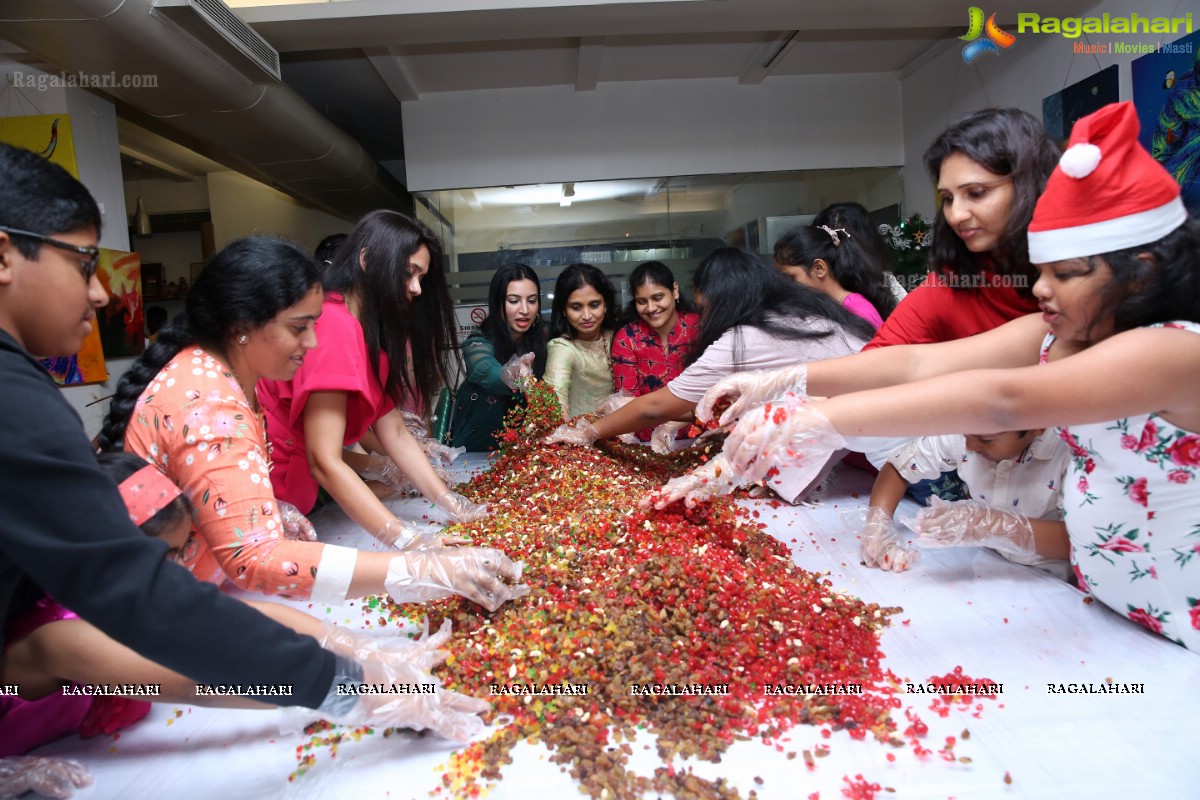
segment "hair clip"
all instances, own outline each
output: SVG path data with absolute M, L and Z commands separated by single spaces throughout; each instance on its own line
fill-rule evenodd
M 821 224 L 820 228 L 830 235 L 833 243 L 836 247 L 840 245 L 840 240 L 838 234 L 839 232 L 843 234 L 848 238 L 852 238 L 846 229 L 842 228 L 831 229 L 830 227 Z

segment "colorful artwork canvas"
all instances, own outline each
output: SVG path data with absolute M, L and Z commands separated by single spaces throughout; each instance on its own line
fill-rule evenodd
M 66 115 L 40 115 L 34 116 L 0 118 L 0 141 L 30 150 L 65 169 L 73 176 L 79 178 L 70 117 Z M 59 385 L 87 384 L 106 381 L 108 376 L 100 334 L 100 320 L 85 340 L 80 351 L 75 355 L 43 359 L 43 363 Z
M 145 344 L 144 308 L 143 304 L 139 254 L 101 248 L 97 274 L 110 299 L 106 307 L 98 311 L 98 325 L 105 358 L 133 357 L 143 353 Z
M 1171 43 L 1165 43 L 1159 52 L 1151 53 L 1134 60 L 1131 65 L 1134 102 L 1140 122 L 1140 141 L 1180 184 L 1184 201 L 1192 215 L 1200 213 L 1200 30 Z

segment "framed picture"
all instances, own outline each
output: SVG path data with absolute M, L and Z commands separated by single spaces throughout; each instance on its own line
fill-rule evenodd
M 163 267 L 161 263 L 143 263 L 141 267 L 141 276 L 142 292 L 144 300 L 156 300 L 162 298 L 164 289 L 163 278 Z
M 195 282 L 204 268 L 204 262 L 195 262 L 190 264 L 190 274 L 189 279 L 190 283 L 194 285 Z

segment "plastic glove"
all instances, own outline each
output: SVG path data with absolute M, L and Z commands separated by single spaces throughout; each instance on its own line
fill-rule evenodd
M 339 724 L 377 728 L 404 727 L 420 730 L 429 728 L 445 738 L 467 742 L 483 732 L 485 727 L 478 715 L 490 709 L 490 704 L 486 701 L 447 690 L 429 671 L 446 657 L 440 649 L 450 637 L 450 623 L 447 619 L 438 633 L 415 641 L 403 636 L 369 636 L 340 629 L 328 630 L 320 640 L 322 646 L 357 663 L 362 669 L 361 683 L 369 687 L 434 685 L 434 692 L 383 693 L 375 692 L 358 694 L 357 701 L 342 713 L 317 712 L 307 709 L 288 709 L 280 728 L 292 730 L 319 716 Z
M 462 495 L 446 488 L 433 500 L 434 504 L 447 513 L 457 523 L 465 523 L 472 522 L 482 519 L 488 515 L 489 509 L 487 505 L 474 503 Z
M 661 424 L 654 428 L 650 440 L 651 449 L 656 453 L 665 455 L 671 452 L 673 443 L 679 431 L 688 426 L 688 422 L 669 421 Z
M 507 601 L 528 594 L 529 588 L 519 582 L 524 566 L 513 562 L 499 550 L 488 548 L 464 547 L 408 552 L 391 560 L 384 586 L 395 601 L 400 603 L 421 602 L 459 595 L 493 612 Z M 512 585 L 505 583 L 503 579 L 511 581 Z
M 634 397 L 625 391 L 621 390 L 606 397 L 597 407 L 595 413 L 602 416 L 615 412 L 634 399 Z
M 283 527 L 285 538 L 303 541 L 317 541 L 317 535 L 315 528 L 305 515 L 295 506 L 285 501 L 277 501 L 279 512 L 280 521 Z
M 380 531 L 375 534 L 375 539 L 383 545 L 402 551 L 417 551 L 441 548 L 446 545 L 466 541 L 458 538 L 452 539 L 442 536 L 438 530 L 421 529 L 409 522 L 394 517 Z
M 588 447 L 592 445 L 600 437 L 593 425 L 584 418 L 579 418 L 573 423 L 565 423 L 554 430 L 545 440 L 546 444 L 562 443 L 571 445 Z
M 753 407 L 792 394 L 802 396 L 807 395 L 807 367 L 802 364 L 775 370 L 757 370 L 732 374 L 721 379 L 708 390 L 697 405 L 695 415 L 702 423 L 712 419 L 712 410 L 722 398 L 729 397 L 734 399 L 727 410 L 722 413 L 719 422 L 724 425 L 742 416 Z
M 405 409 L 400 409 L 400 414 L 406 428 L 413 437 L 418 440 L 424 439 L 429 437 L 429 431 L 424 419 L 419 415 L 412 411 Z
M 744 415 L 731 430 L 722 452 L 735 476 L 742 483 L 755 482 L 765 477 L 773 467 L 787 467 L 809 473 L 809 481 L 817 476 L 833 453 L 845 447 L 846 441 L 814 405 L 794 396 L 781 402 L 769 403 Z M 801 476 L 797 474 L 790 479 L 799 486 Z
M 1022 557 L 1036 554 L 1036 542 L 1032 526 L 1026 516 L 1014 510 L 999 508 L 978 500 L 946 502 L 935 496 L 931 498 L 931 505 L 919 511 L 912 526 L 920 535 L 916 543 L 925 547 L 979 546 L 992 548 L 1001 553 Z
M 500 378 L 502 382 L 512 390 L 524 392 L 526 387 L 527 380 L 533 377 L 533 371 L 532 367 L 535 357 L 535 353 L 525 353 L 527 354 L 512 357 L 502 366 Z
M 449 468 L 457 458 L 467 451 L 464 447 L 453 448 L 443 444 L 431 438 L 417 439 L 423 451 L 435 470 Z
M 891 516 L 885 509 L 878 507 L 870 507 L 867 512 L 866 523 L 862 528 L 860 535 L 861 539 L 860 552 L 865 565 L 897 572 L 904 571 L 916 563 L 920 552 L 906 543 L 907 536 L 893 520 Z
M 645 510 L 651 507 L 661 509 L 681 499 L 689 509 L 716 496 L 730 493 L 742 483 L 736 478 L 723 455 L 718 456 L 689 473 L 673 479 L 657 490 L 643 497 L 639 502 L 639 508 Z
M 56 757 L 19 756 L 0 759 L 0 798 L 16 798 L 30 791 L 42 796 L 54 798 L 68 798 L 72 796 L 74 789 L 91 785 L 93 780 L 89 771 L 77 761 Z
M 406 475 L 391 458 L 385 455 L 377 453 L 370 453 L 367 467 L 359 471 L 359 475 L 365 480 L 376 481 L 386 484 L 400 491 L 413 491 L 413 485 Z

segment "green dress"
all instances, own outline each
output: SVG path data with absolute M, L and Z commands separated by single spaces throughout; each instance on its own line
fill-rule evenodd
M 614 391 L 611 358 L 612 331 L 605 331 L 597 341 L 588 341 L 559 337 L 550 341 L 547 347 L 547 362 L 545 381 L 555 389 L 564 411 L 564 418 L 568 419 L 595 411 L 599 404 Z

